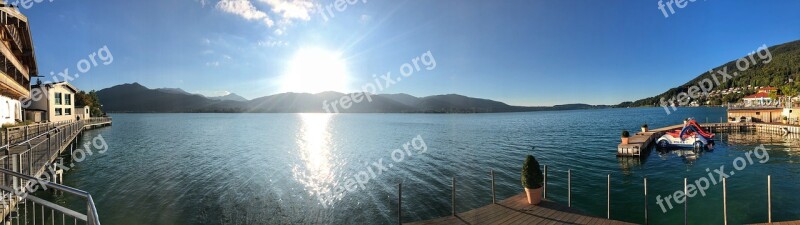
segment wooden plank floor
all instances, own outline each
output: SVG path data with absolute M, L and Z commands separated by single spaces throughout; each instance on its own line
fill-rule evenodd
M 780 222 L 773 222 L 772 224 L 768 223 L 756 224 L 759 225 L 800 225 L 800 220 L 796 221 L 792 221 Z
M 473 225 L 482 224 L 495 224 L 500 225 L 523 224 L 632 224 L 624 222 L 589 216 L 583 214 L 578 211 L 550 201 L 543 201 L 539 206 L 528 205 L 526 195 L 523 193 L 500 202 L 497 204 L 491 204 L 480 208 L 457 214 L 457 216 L 450 216 L 430 220 L 408 223 L 406 224 L 419 225 L 458 224 L 469 224 Z

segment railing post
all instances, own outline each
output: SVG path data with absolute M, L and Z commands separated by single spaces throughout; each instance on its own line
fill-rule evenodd
M 495 183 L 495 176 L 493 171 L 494 170 L 490 171 L 491 177 L 491 182 L 492 200 L 492 204 L 496 204 L 496 200 Z
M 20 172 L 20 155 L 18 154 L 14 154 L 10 156 L 11 158 L 11 170 L 14 172 Z M 11 181 L 12 189 L 13 187 L 15 191 L 17 188 L 21 188 L 21 184 L 19 178 L 15 176 L 11 176 L 12 180 Z
M 771 194 L 771 175 L 768 175 L 767 177 L 768 183 L 767 181 L 768 191 L 768 223 L 772 223 L 772 213 Z
M 607 177 L 607 219 L 610 219 L 610 174 L 608 174 Z
M 727 225 L 727 193 L 726 178 L 724 177 L 722 178 L 723 190 L 723 209 L 724 221 L 724 225 Z
M 571 207 L 571 169 L 569 169 L 568 172 L 568 207 L 572 208 Z
M 645 220 L 646 221 L 643 223 L 647 225 L 649 221 L 648 220 L 648 206 L 647 187 L 647 179 L 648 178 L 644 177 L 644 212 L 645 210 L 644 216 Z
M 452 177 L 452 211 L 452 215 L 455 216 L 456 214 L 456 184 L 455 177 Z
M 48 132 L 46 136 L 47 138 L 48 151 L 48 155 L 50 155 L 52 143 L 51 145 L 51 134 Z
M 544 171 L 543 188 L 543 199 L 547 199 L 547 176 L 548 174 L 547 169 L 547 165 L 544 165 Z
M 402 225 L 402 183 L 398 183 L 398 224 L 401 225 Z

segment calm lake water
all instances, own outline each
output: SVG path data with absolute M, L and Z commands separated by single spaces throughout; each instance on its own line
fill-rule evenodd
M 397 184 L 403 182 L 403 221 L 414 221 L 450 215 L 451 176 L 457 178 L 458 211 L 462 212 L 491 203 L 489 170 L 496 171 L 497 197 L 501 199 L 520 193 L 520 168 L 525 155 L 530 154 L 549 167 L 548 198 L 566 204 L 566 170 L 573 171 L 573 206 L 596 216 L 605 216 L 606 174 L 612 174 L 611 219 L 640 223 L 644 221 L 643 176 L 648 178 L 650 221 L 653 225 L 681 223 L 684 215 L 683 204 L 663 214 L 656 202 L 656 195 L 668 196 L 683 188 L 683 178 L 688 176 L 690 183 L 725 164 L 726 171 L 733 171 L 733 161 L 762 143 L 768 148 L 769 161 L 763 164 L 756 162 L 728 178 L 729 223 L 767 222 L 766 174 L 773 175 L 773 220 L 800 220 L 800 160 L 799 139 L 741 133 L 718 135 L 716 150 L 698 155 L 696 159 L 681 157 L 679 151 L 662 153 L 654 151 L 642 161 L 615 157 L 621 129 L 636 130 L 645 122 L 652 128 L 677 124 L 687 117 L 716 121 L 726 113 L 723 108 L 682 108 L 669 116 L 660 108 L 638 108 L 547 112 L 449 115 L 427 114 L 113 114 L 114 126 L 86 132 L 85 139 L 102 135 L 110 147 L 104 155 L 95 154 L 65 174 L 65 184 L 91 192 L 97 203 L 101 221 L 107 224 L 396 224 Z M 706 195 L 689 198 L 689 222 L 722 224 L 722 184 L 709 187 Z M 330 206 L 324 207 L 317 193 L 348 186 L 358 188 L 331 199 Z M 397 150 L 405 156 L 400 162 L 393 160 L 393 149 L 403 149 L 406 142 L 409 150 Z M 59 200 L 80 207 L 73 198 Z M 351 184 L 361 177 L 361 183 Z

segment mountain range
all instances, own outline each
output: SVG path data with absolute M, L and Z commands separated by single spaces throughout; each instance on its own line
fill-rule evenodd
M 454 94 L 417 97 L 406 94 L 379 94 L 370 96 L 372 101 L 363 100 L 359 103 L 354 103 L 346 109 L 339 104 L 342 97 L 350 94 L 335 92 L 324 92 L 316 94 L 302 93 L 282 93 L 248 100 L 235 94 L 218 97 L 206 97 L 202 95 L 189 93 L 178 88 L 165 88 L 151 89 L 137 83 L 119 85 L 96 91 L 105 112 L 158 112 L 181 113 L 206 112 L 224 112 L 237 113 L 242 112 L 265 113 L 310 113 L 333 112 L 337 111 L 343 113 L 480 113 L 513 112 L 606 108 L 610 106 L 598 105 L 576 104 L 550 106 L 513 106 L 502 102 L 486 99 L 475 98 Z M 327 112 L 324 107 L 326 103 L 329 107 Z

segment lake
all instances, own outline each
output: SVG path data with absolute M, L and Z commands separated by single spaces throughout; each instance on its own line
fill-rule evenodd
M 675 224 L 683 221 L 683 204 L 663 214 L 656 202 L 656 195 L 666 196 L 683 189 L 683 177 L 693 181 L 724 165 L 730 172 L 734 160 L 764 143 L 770 159 L 765 163 L 756 162 L 728 178 L 729 223 L 767 222 L 766 175 L 772 174 L 774 221 L 799 219 L 800 152 L 799 139 L 743 133 L 718 134 L 716 148 L 695 158 L 682 157 L 680 151 L 663 152 L 653 151 L 641 161 L 635 158 L 617 158 L 615 154 L 621 130 L 637 131 L 643 122 L 654 128 L 681 123 L 684 118 L 695 117 L 699 122 L 716 121 L 725 116 L 725 108 L 681 108 L 668 116 L 662 108 L 635 108 L 546 112 L 482 114 L 114 114 L 114 126 L 88 131 L 83 141 L 101 134 L 110 147 L 107 152 L 90 156 L 64 175 L 65 184 L 90 192 L 96 201 L 102 223 L 110 224 L 396 224 L 397 184 L 403 183 L 403 221 L 416 221 L 450 215 L 451 176 L 457 181 L 457 210 L 462 212 L 491 203 L 489 171 L 496 171 L 497 198 L 501 199 L 521 193 L 520 172 L 525 155 L 532 154 L 549 169 L 548 199 L 565 204 L 567 200 L 567 170 L 572 169 L 573 207 L 596 216 L 605 217 L 606 174 L 611 174 L 611 218 L 636 223 L 644 222 L 643 178 L 648 177 L 649 215 L 651 224 Z M 689 198 L 689 222 L 722 224 L 722 184 L 710 186 L 705 195 Z M 58 201 L 80 207 L 78 200 L 66 198 Z

